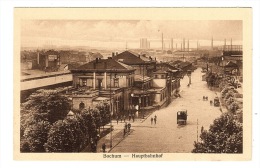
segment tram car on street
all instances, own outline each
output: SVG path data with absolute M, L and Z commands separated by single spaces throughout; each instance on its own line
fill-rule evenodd
M 186 125 L 187 119 L 187 110 L 180 110 L 182 111 L 178 111 L 177 114 L 177 124 L 180 125 Z
M 214 100 L 214 105 L 215 107 L 219 107 L 220 106 L 220 102 L 218 97 L 215 97 Z

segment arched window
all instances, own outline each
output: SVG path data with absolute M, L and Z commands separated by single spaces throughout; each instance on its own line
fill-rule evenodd
M 79 105 L 79 109 L 81 110 L 85 108 L 85 105 L 82 101 Z

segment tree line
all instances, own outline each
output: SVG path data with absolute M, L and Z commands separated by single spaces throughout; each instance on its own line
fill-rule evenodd
M 92 142 L 98 140 L 98 132 L 100 132 L 100 128 L 110 122 L 110 108 L 108 103 L 104 102 L 97 104 L 94 108 L 90 108 L 81 110 L 71 109 L 71 100 L 64 94 L 56 90 L 45 90 L 41 89 L 30 95 L 25 103 L 21 103 L 20 120 L 20 151 L 23 152 L 79 152 L 88 145 L 92 144 Z M 73 114 L 72 116 L 67 115 L 69 112 Z
M 215 119 L 213 123 L 208 130 L 201 129 L 200 140 L 199 142 L 194 142 L 194 149 L 191 151 L 194 153 L 243 153 L 243 117 L 242 105 L 237 102 L 236 98 L 238 94 L 237 90 L 232 87 L 227 87 L 222 90 L 221 94 L 221 98 L 223 102 L 223 105 L 226 105 L 228 112 L 222 114 L 219 118 Z

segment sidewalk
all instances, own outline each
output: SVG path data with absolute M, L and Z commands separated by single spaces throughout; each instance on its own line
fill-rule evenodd
M 102 146 L 104 142 L 106 145 L 106 152 L 108 152 L 110 151 L 117 145 L 125 138 L 134 131 L 131 128 L 129 133 L 128 131 L 124 136 L 124 131 L 125 123 L 120 121 L 118 123 L 114 120 L 113 119 L 112 124 L 113 129 L 112 133 L 110 132 L 105 136 L 98 141 L 97 148 L 97 153 L 102 153 Z M 138 120 L 134 122 L 130 121 L 131 127 L 136 123 L 140 123 Z M 105 127 L 110 127 L 110 124 L 109 124 Z M 110 146 L 112 142 L 112 147 L 112 149 Z M 111 140 L 111 134 L 112 136 L 112 141 Z M 126 122 L 129 123 L 129 121 Z
M 116 120 L 112 120 L 112 125 L 113 129 L 112 134 L 111 133 L 111 132 L 109 133 L 98 141 L 97 148 L 97 153 L 102 153 L 102 144 L 105 143 L 106 145 L 106 152 L 109 152 L 123 140 L 133 132 L 135 130 L 131 129 L 134 128 L 132 127 L 138 125 L 143 122 L 153 114 L 156 110 L 154 109 L 145 112 L 145 114 L 146 114 L 144 118 L 138 118 L 133 121 L 134 120 L 130 120 L 129 122 L 129 119 L 121 122 L 121 120 L 118 121 L 118 124 Z M 128 131 L 124 136 L 124 131 L 125 123 L 129 123 L 131 124 L 131 128 L 129 133 Z M 112 148 L 110 147 L 111 143 L 111 135 L 112 135 Z M 108 124 L 104 127 L 109 127 L 110 129 L 110 124 Z

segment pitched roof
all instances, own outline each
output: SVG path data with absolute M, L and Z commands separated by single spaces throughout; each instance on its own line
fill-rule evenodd
M 132 67 L 117 61 L 110 58 L 106 59 L 97 59 L 85 64 L 78 67 L 72 70 L 72 72 L 75 71 L 83 70 L 92 71 L 125 71 L 134 71 L 134 69 Z
M 144 58 L 146 57 L 141 56 L 138 54 L 132 51 L 127 50 L 127 51 L 122 52 L 115 56 L 113 56 L 113 60 L 114 59 L 121 62 L 125 64 L 131 65 L 142 64 L 147 63 L 145 62 L 149 61 L 149 58 Z
M 164 74 L 168 72 L 165 71 L 160 69 L 154 72 L 152 73 L 160 74 Z
M 96 58 L 103 58 L 103 55 L 98 52 L 94 53 L 90 52 L 89 54 L 91 57 L 95 59 Z
M 167 62 L 161 62 L 163 63 L 159 63 L 158 66 L 164 67 L 163 66 L 168 68 L 170 70 L 179 70 L 179 69 L 172 65 Z

